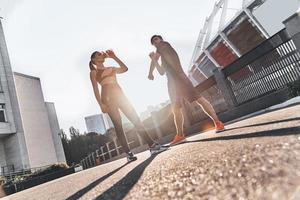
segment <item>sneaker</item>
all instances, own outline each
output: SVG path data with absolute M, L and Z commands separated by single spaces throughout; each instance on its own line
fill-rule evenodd
M 220 121 L 216 121 L 218 122 L 215 122 L 215 132 L 217 133 L 221 132 L 225 130 L 224 124 Z
M 137 157 L 135 156 L 134 155 L 132 152 L 128 152 L 127 155 L 127 161 L 130 162 L 137 160 Z
M 172 142 L 169 144 L 174 145 L 179 144 L 186 141 L 186 137 L 183 135 L 181 135 L 177 134 L 174 138 Z
M 155 143 L 150 147 L 149 151 L 150 150 L 151 155 L 154 155 L 164 151 L 168 149 L 170 147 L 168 146 L 164 146 L 157 143 Z

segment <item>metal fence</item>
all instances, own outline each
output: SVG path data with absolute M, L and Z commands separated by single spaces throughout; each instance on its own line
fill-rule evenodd
M 300 55 L 291 39 L 285 29 L 283 29 L 272 37 L 261 44 L 225 68 L 224 68 L 223 72 L 228 81 L 229 81 L 235 97 L 238 104 L 241 104 L 275 91 L 285 86 L 289 83 L 299 80 L 300 74 Z
M 288 84 L 300 79 L 300 54 L 291 38 L 285 28 L 276 34 L 245 54 L 241 57 L 221 70 L 225 78 L 229 84 L 229 86 L 233 93 L 234 100 L 237 104 L 237 106 L 276 91 L 284 87 Z M 213 87 L 217 86 L 216 76 L 212 76 L 197 86 L 196 87 L 199 93 L 203 93 Z
M 23 169 L 19 170 L 15 170 L 14 166 L 13 165 L 9 165 L 7 166 L 2 166 L 1 169 L 1 176 L 4 177 L 8 181 L 13 179 L 14 177 L 19 176 L 26 176 L 39 171 L 42 171 L 51 166 L 53 165 L 48 165 L 39 167 Z
M 63 169 L 47 174 L 34 177 L 27 180 L 24 180 L 17 183 L 11 183 L 3 187 L 4 190 L 6 195 L 8 195 L 24 190 L 53 180 L 70 174 L 74 173 L 75 171 L 73 167 L 71 167 L 67 169 Z
M 94 152 L 91 153 L 84 158 L 80 161 L 80 165 L 85 169 L 95 166 L 96 166 L 105 161 L 107 161 L 113 158 L 122 154 L 123 153 L 122 148 L 117 139 L 112 140 L 114 141 L 109 142 L 102 146 Z M 135 143 L 135 141 L 132 141 L 128 143 L 129 147 L 130 145 Z

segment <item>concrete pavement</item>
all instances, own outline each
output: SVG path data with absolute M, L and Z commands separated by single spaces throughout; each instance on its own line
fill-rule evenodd
M 150 157 L 149 151 L 138 154 L 138 161 L 126 164 L 126 160 L 122 159 L 64 177 L 18 193 L 2 199 L 12 199 L 111 199 L 115 200 L 122 199 L 223 199 L 299 199 L 300 195 L 300 104 L 263 114 L 227 125 L 227 131 L 217 134 L 211 131 L 189 137 L 186 143 L 175 146 L 164 152 L 154 157 Z

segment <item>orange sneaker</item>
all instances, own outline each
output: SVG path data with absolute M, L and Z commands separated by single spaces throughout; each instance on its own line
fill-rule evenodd
M 216 121 L 218 122 L 215 122 L 215 131 L 216 133 L 221 132 L 225 130 L 224 124 L 220 121 Z
M 172 142 L 171 141 L 170 145 L 174 145 L 179 144 L 185 141 L 186 141 L 186 137 L 183 135 L 179 135 L 177 134 L 174 138 Z

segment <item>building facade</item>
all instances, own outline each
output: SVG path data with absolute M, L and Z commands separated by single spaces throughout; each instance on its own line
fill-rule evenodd
M 283 21 L 284 20 L 296 12 L 299 7 L 300 3 L 298 0 L 281 1 L 273 0 L 241 0 L 242 6 L 231 19 L 227 17 L 228 11 L 228 4 L 231 0 L 220 0 L 217 1 L 211 14 L 207 19 L 199 34 L 192 57 L 189 72 L 189 77 L 192 81 L 194 85 L 198 85 L 214 74 L 212 72 L 218 68 L 224 68 L 277 32 L 284 28 Z M 237 74 L 232 79 L 231 81 L 239 81 L 239 76 L 244 74 Z M 251 73 L 251 70 L 257 70 L 249 68 L 248 70 L 244 70 L 243 73 Z M 216 30 L 213 30 L 213 24 L 219 24 Z M 274 12 L 274 10 L 279 11 L 281 12 Z
M 105 134 L 105 132 L 109 129 L 114 127 L 114 126 L 111 119 L 108 114 L 104 113 L 100 114 L 98 114 L 85 117 L 85 122 L 87 130 L 87 132 L 94 132 L 100 134 Z M 132 124 L 122 111 L 121 113 L 120 111 L 121 121 L 122 119 L 123 128 L 128 128 L 133 126 Z
M 13 73 L 11 67 L 7 49 L 4 34 L 2 27 L 2 23 L 0 21 L 0 82 L 1 86 L 0 99 L 0 103 L 5 114 L 4 113 L 5 118 L 0 123 L 0 160 L 1 170 L 15 170 L 27 168 L 30 168 L 30 165 L 27 148 L 27 145 L 25 141 L 25 135 L 20 112 Z
M 13 73 L 10 62 L 4 34 L 1 21 L 0 22 L 0 106 L 0 167 L 1 173 L 12 172 L 51 164 L 59 162 L 65 162 L 62 146 L 59 146 L 59 140 L 54 141 L 54 136 L 51 128 L 59 127 L 58 123 L 49 120 L 57 118 L 54 112 L 49 113 L 43 97 L 40 81 L 38 78 L 17 73 Z M 53 109 L 53 105 L 49 106 L 49 111 Z M 55 142 L 57 143 L 55 147 Z
M 29 163 L 31 168 L 49 165 L 55 163 L 62 162 L 66 162 L 61 140 L 60 135 L 59 137 L 60 130 L 56 113 L 54 103 L 49 102 L 45 102 L 42 90 L 40 79 L 36 77 L 30 76 L 15 72 L 14 75 L 17 95 L 24 131 L 25 141 L 27 146 L 27 150 L 29 159 Z
M 105 134 L 106 131 L 110 128 L 114 127 L 111 120 L 107 114 L 96 114 L 98 115 L 93 115 L 85 117 L 85 121 L 87 130 L 87 132 L 94 132 L 100 134 Z
M 253 49 L 279 31 L 284 28 L 283 21 L 296 12 L 300 5 L 300 1 L 296 0 L 283 1 L 271 0 L 241 0 L 241 7 L 235 11 L 234 15 L 229 16 L 228 10 L 231 10 L 229 4 L 232 0 L 217 0 L 212 12 L 207 18 L 203 27 L 201 28 L 197 42 L 196 42 L 189 69 L 188 75 L 195 87 L 209 79 L 214 77 L 214 73 L 221 69 L 225 68 Z M 227 107 L 224 97 L 221 92 L 217 87 L 212 87 L 201 93 L 213 106 L 217 113 L 225 111 Z M 246 77 L 250 76 L 254 72 L 258 72 L 262 70 L 261 64 L 254 65 L 250 65 L 228 77 L 228 81 L 233 84 L 239 83 Z M 199 121 L 203 116 L 202 110 L 194 107 L 190 112 L 192 121 Z M 273 12 L 275 10 L 280 12 Z
M 56 155 L 57 161 L 60 163 L 66 163 L 66 160 L 64 150 L 62 145 L 62 141 L 60 135 L 60 129 L 58 120 L 54 103 L 52 102 L 45 102 L 46 107 L 50 125 L 51 130 L 52 134 L 52 137 L 54 144 Z

